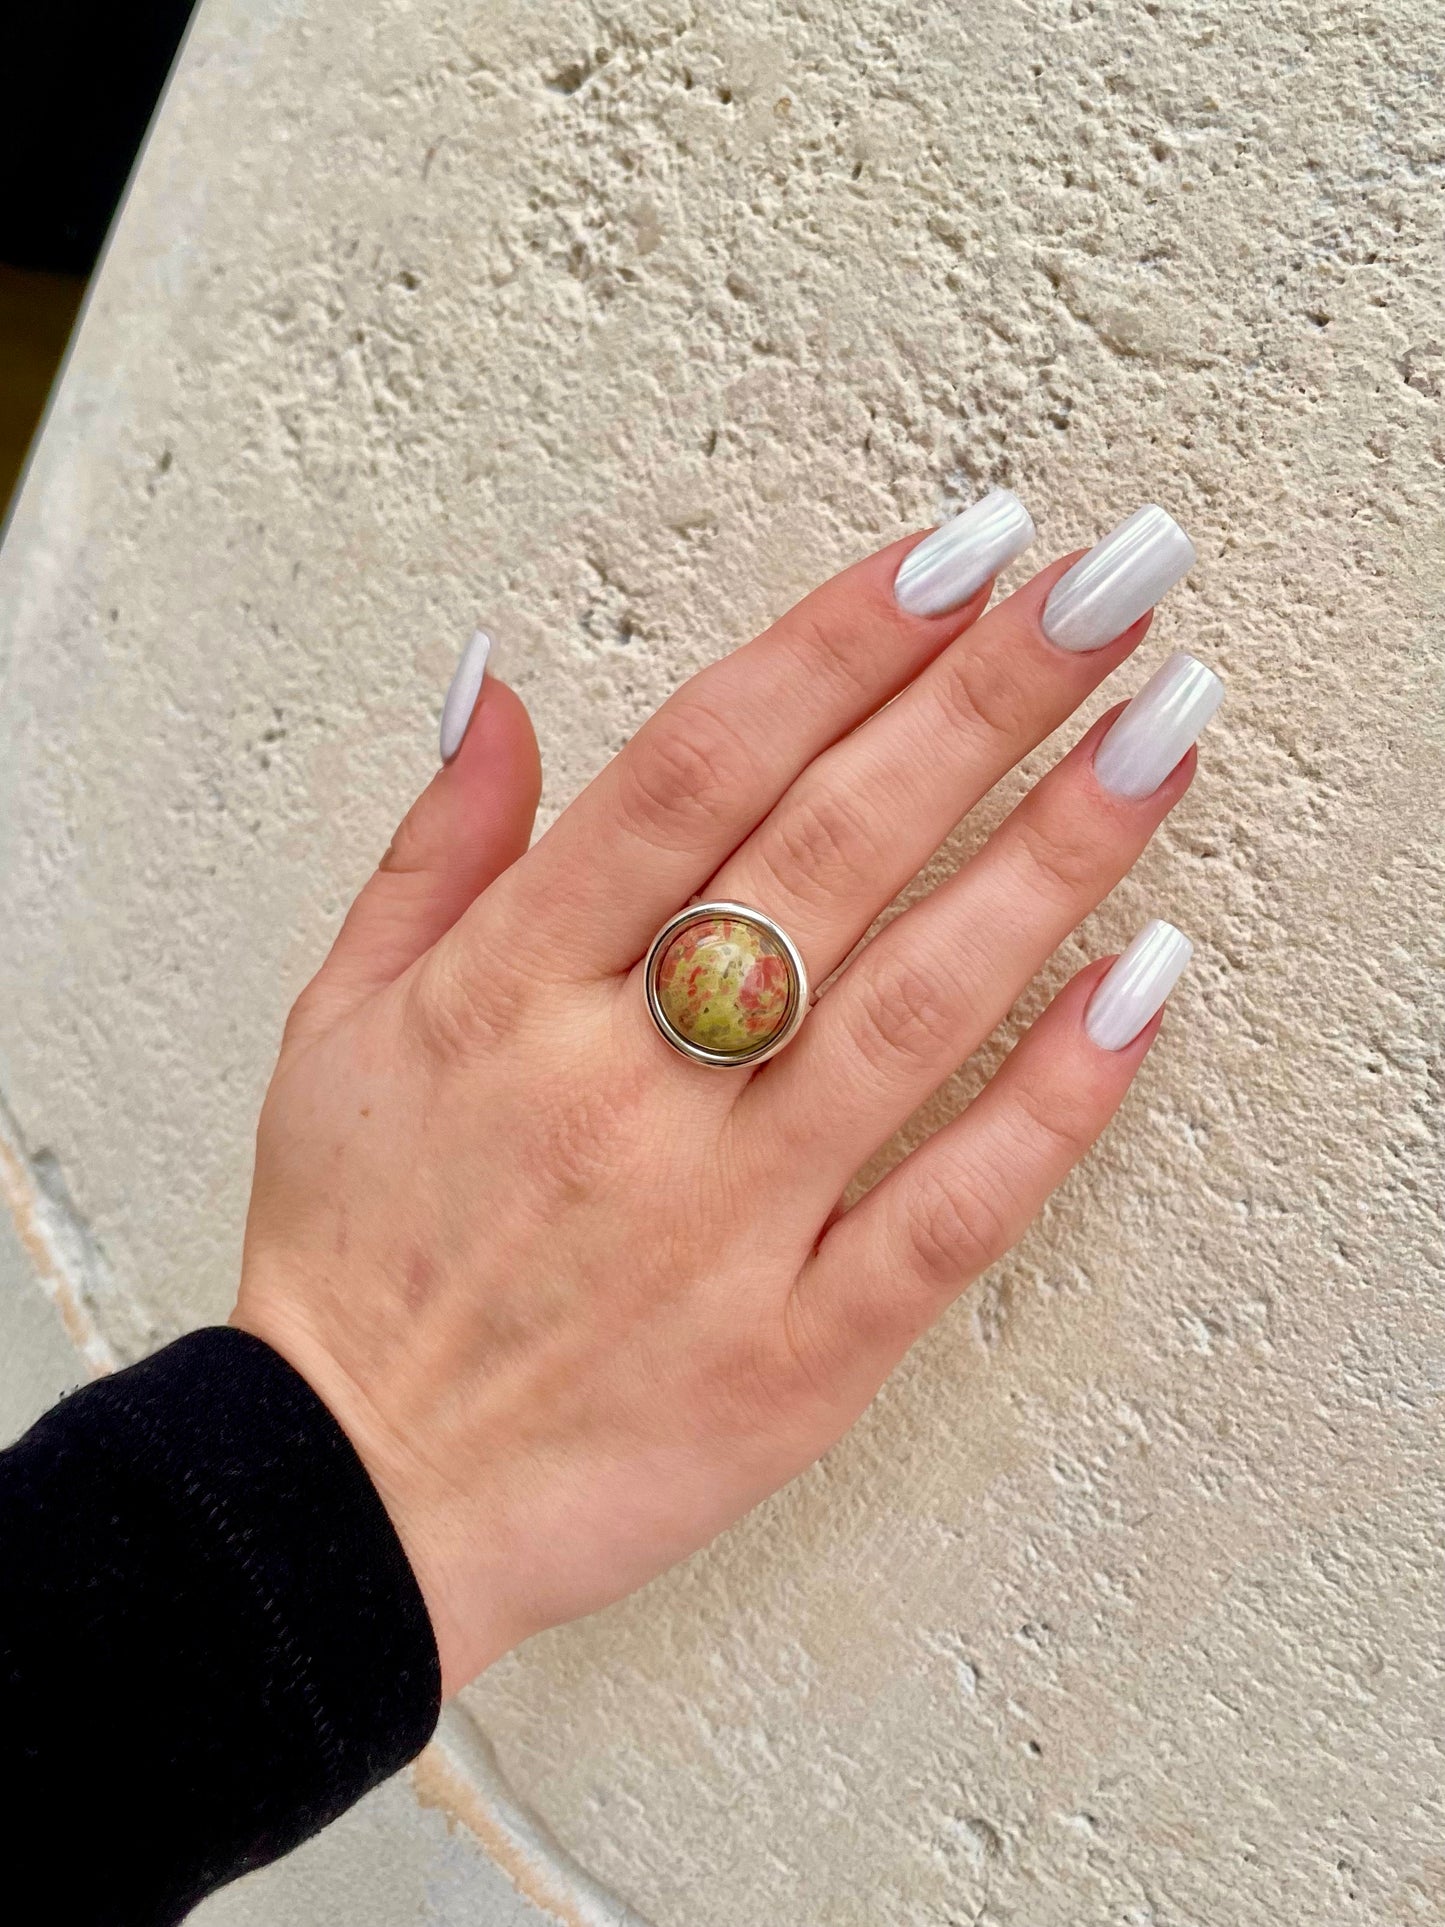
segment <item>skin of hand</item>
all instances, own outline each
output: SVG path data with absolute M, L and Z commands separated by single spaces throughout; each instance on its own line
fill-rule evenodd
M 839 1200 L 858 1169 L 991 1032 L 1053 951 L 1128 870 L 1193 776 L 1193 752 L 1145 799 L 1109 795 L 1092 771 L 1108 716 L 1038 783 L 969 861 L 843 965 L 875 919 L 973 805 L 1128 656 L 1150 618 L 1093 653 L 1067 653 L 1044 638 L 1039 614 L 1068 557 L 985 614 L 991 584 L 948 615 L 909 616 L 891 590 L 907 541 L 859 563 L 680 688 L 529 850 L 540 781 L 535 739 L 519 698 L 488 678 L 459 752 L 418 799 L 290 1018 L 262 1116 L 236 1323 L 270 1343 L 308 1379 L 351 1438 L 387 1505 L 431 1612 L 448 1695 L 533 1632 L 602 1608 L 706 1543 L 837 1441 L 916 1337 L 1017 1238 L 1119 1105 L 1159 1025 L 1115 1051 L 1091 1043 L 1081 1019 L 1105 961 L 1076 977 L 1018 1045 L 981 1096 L 846 1211 Z M 697 894 L 758 905 L 790 930 L 823 992 L 793 1044 L 753 1072 L 700 1067 L 670 1051 L 647 1017 L 639 963 L 662 921 Z

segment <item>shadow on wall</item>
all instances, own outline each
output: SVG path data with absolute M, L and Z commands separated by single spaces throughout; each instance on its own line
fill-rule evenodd
M 191 13 L 193 0 L 138 0 L 127 6 L 83 4 L 80 0 L 17 5 L 7 28 L 3 91 L 0 97 L 0 177 L 8 186 L 0 206 L 0 515 L 7 507 L 104 238 Z

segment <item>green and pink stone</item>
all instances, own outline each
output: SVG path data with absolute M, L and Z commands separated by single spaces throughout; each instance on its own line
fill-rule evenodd
M 792 1008 L 792 971 L 784 950 L 763 928 L 737 917 L 708 916 L 686 925 L 676 934 L 658 959 L 655 976 L 657 1002 L 668 1024 L 684 1040 L 715 1053 L 747 1058 L 762 1048 L 785 1026 Z

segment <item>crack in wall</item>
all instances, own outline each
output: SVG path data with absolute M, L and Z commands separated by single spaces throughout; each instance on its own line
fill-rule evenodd
M 410 1777 L 417 1799 L 467 1826 L 489 1857 L 511 1881 L 522 1897 L 569 1927 L 650 1927 L 645 1918 L 597 1882 L 561 1847 L 537 1815 L 517 1799 L 499 1768 L 492 1744 L 470 1713 L 455 1703 L 444 1709 L 433 1741 L 412 1765 Z
M 55 1307 L 70 1340 L 94 1379 L 116 1369 L 120 1359 L 101 1326 L 96 1302 L 116 1290 L 98 1246 L 71 1201 L 58 1160 L 47 1150 L 29 1153 L 15 1117 L 0 1093 L 0 1194 L 11 1214 L 18 1237 L 31 1258 L 38 1284 Z

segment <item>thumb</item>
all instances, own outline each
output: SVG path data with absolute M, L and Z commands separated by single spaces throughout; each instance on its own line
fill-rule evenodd
M 527 849 L 541 788 L 540 759 L 531 721 L 519 696 L 486 672 L 492 638 L 479 629 L 466 647 L 447 696 L 442 721 L 443 765 L 403 819 L 377 869 L 353 903 L 327 959 L 297 1005 L 291 1029 L 327 1025 L 398 976 L 443 936 L 483 890 Z

